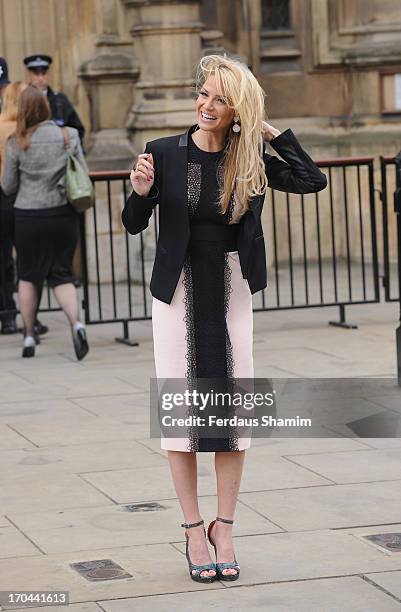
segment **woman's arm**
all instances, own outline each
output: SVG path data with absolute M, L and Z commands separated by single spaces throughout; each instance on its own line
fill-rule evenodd
M 301 146 L 291 129 L 288 129 L 281 133 L 264 122 L 264 129 L 263 134 L 264 138 L 279 154 L 285 161 L 280 160 L 278 157 L 264 153 L 265 168 L 269 187 L 284 192 L 304 194 L 317 192 L 323 190 L 327 185 L 327 179 L 314 162 Z
M 6 145 L 5 150 L 3 164 L 3 170 L 1 184 L 3 190 L 6 195 L 11 195 L 18 192 L 19 186 L 19 161 L 15 141 L 9 140 Z
M 160 165 L 150 143 L 146 143 L 145 154 L 152 154 L 154 162 L 154 182 L 147 196 L 140 196 L 134 189 L 126 202 L 122 214 L 122 222 L 127 231 L 132 234 L 137 234 L 147 228 L 154 208 L 158 204 L 159 198 L 159 186 L 160 182 L 159 171 Z

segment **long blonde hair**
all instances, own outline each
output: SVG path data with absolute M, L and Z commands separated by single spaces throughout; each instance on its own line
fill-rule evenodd
M 3 98 L 2 110 L 0 116 L 0 121 L 8 122 L 17 120 L 18 107 L 18 103 L 19 97 L 22 92 L 27 86 L 25 82 L 21 81 L 17 81 L 10 84 L 4 89 Z
M 228 134 L 228 139 L 223 160 L 223 183 L 220 196 L 220 210 L 222 214 L 227 211 L 233 192 L 241 203 L 247 210 L 251 197 L 265 193 L 267 186 L 267 180 L 263 158 L 262 122 L 265 116 L 265 94 L 255 77 L 246 65 L 239 60 L 217 55 L 207 55 L 202 58 L 199 63 L 196 76 L 196 86 L 198 91 L 202 87 L 209 76 L 214 76 L 217 84 L 229 107 L 233 109 L 235 117 L 239 117 L 240 132 L 235 133 L 230 127 Z

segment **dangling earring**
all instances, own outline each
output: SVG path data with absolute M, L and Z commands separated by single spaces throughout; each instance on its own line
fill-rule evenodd
M 234 124 L 232 127 L 233 132 L 238 133 L 241 131 L 241 127 L 239 124 L 239 120 L 240 120 L 238 116 L 235 116 L 234 119 Z

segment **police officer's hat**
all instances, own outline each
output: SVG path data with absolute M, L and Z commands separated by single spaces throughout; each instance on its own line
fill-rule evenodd
M 50 56 L 42 54 L 32 55 L 24 58 L 24 63 L 28 70 L 32 70 L 39 69 L 43 70 L 47 70 L 52 62 L 52 58 Z
M 8 85 L 10 82 L 8 78 L 8 66 L 6 60 L 2 57 L 0 57 L 0 86 Z

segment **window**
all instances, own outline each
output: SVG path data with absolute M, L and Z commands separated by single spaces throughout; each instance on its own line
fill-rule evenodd
M 262 0 L 262 28 L 265 30 L 271 30 L 275 31 L 280 30 L 286 30 L 290 29 L 290 21 L 289 0 Z

